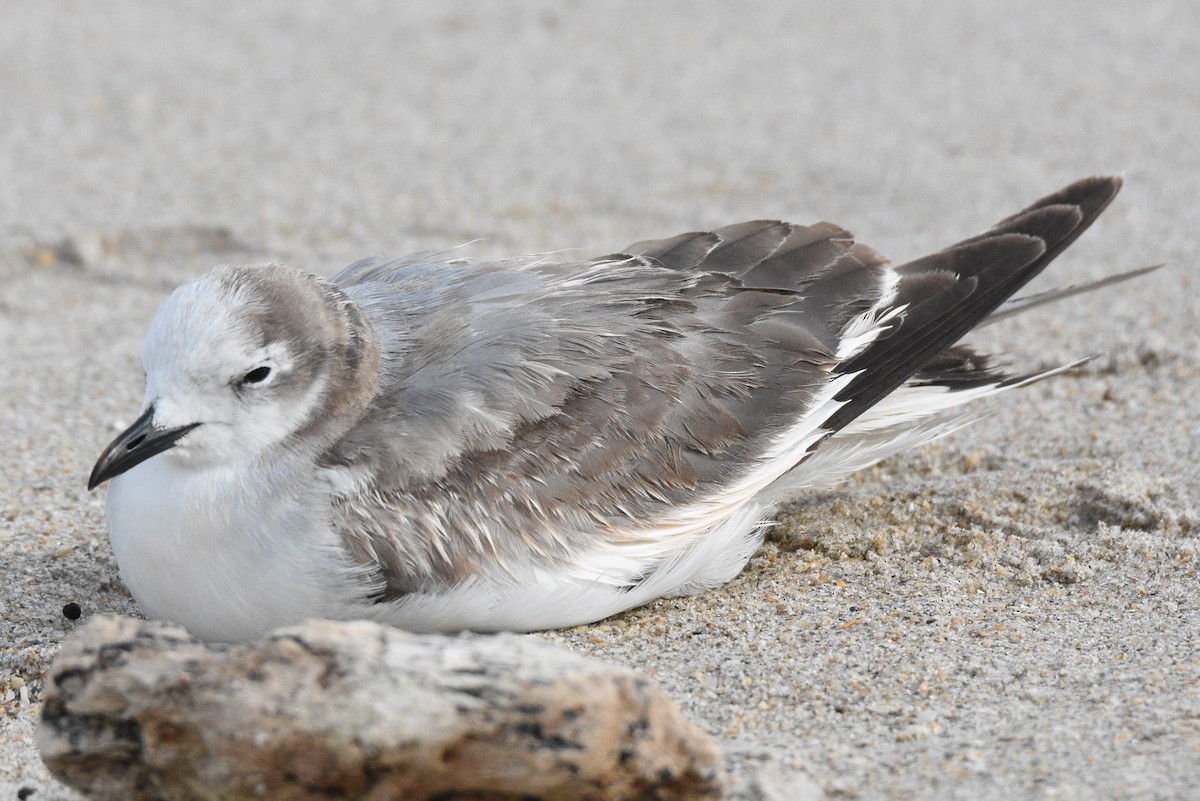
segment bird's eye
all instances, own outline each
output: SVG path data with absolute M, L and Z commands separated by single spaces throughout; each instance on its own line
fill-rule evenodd
M 264 365 L 256 368 L 250 371 L 243 376 L 241 384 L 245 385 L 262 383 L 271 375 L 271 367 Z

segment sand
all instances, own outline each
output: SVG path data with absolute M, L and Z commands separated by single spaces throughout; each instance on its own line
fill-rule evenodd
M 32 745 L 43 672 L 75 622 L 61 612 L 138 614 L 120 580 L 103 528 L 103 493 L 83 489 L 98 450 L 135 415 L 142 389 L 136 353 L 152 312 L 174 285 L 217 263 L 277 260 L 328 275 L 355 258 L 458 245 L 473 239 L 478 257 L 569 248 L 598 256 L 640 239 L 759 217 L 837 221 L 894 259 L 910 258 L 974 232 L 1071 179 L 1098 172 L 1124 172 L 1128 185 L 1108 214 L 1033 287 L 1046 288 L 1162 261 L 1170 267 L 1119 289 L 1075 299 L 986 330 L 974 341 L 1035 367 L 1100 353 L 1083 371 L 1022 390 L 970 428 L 782 510 L 778 527 L 744 573 L 728 587 L 697 598 L 663 601 L 595 626 L 537 636 L 650 672 L 726 749 L 738 799 L 1200 799 L 1200 403 L 1200 294 L 1194 278 L 1200 171 L 1200 12 L 1193 4 L 993 3 L 547 3 L 333 4 L 274 0 L 242 5 L 7 3 L 0 10 L 0 483 L 0 798 L 76 799 L 48 776 Z

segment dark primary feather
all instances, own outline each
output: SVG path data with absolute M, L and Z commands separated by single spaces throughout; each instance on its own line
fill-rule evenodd
M 1110 203 L 1123 184 L 1119 176 L 1083 179 L 1012 215 L 985 232 L 939 252 L 895 268 L 901 277 L 896 303 L 909 305 L 900 322 L 863 352 L 838 367 L 838 373 L 859 373 L 858 377 L 836 397 L 847 402 L 828 421 L 829 430 L 836 431 L 853 421 L 972 329 L 1033 278 L 1086 229 Z
M 745 474 L 769 445 L 812 409 L 815 395 L 837 373 L 860 373 L 838 397 L 846 402 L 821 428 L 837 431 L 908 379 L 962 389 L 1004 377 L 956 341 L 1037 273 L 1099 214 L 1120 186 L 1120 179 L 1090 179 L 1058 192 L 982 235 L 901 267 L 897 299 L 907 310 L 880 339 L 841 364 L 836 357 L 846 324 L 879 302 L 892 273 L 883 258 L 835 225 L 757 221 L 632 245 L 621 255 L 574 263 L 525 260 L 468 265 L 431 253 L 392 262 L 360 261 L 334 279 L 374 322 L 383 351 L 381 386 L 365 417 L 323 460 L 326 466 L 348 468 L 360 484 L 334 502 L 334 526 L 345 533 L 357 560 L 378 568 L 386 599 L 532 563 L 552 569 L 598 538 L 625 541 L 668 517 L 673 509 L 715 494 Z
M 1015 379 L 992 365 L 991 357 L 976 352 L 968 346 L 956 345 L 941 351 L 914 373 L 906 383 L 943 386 L 953 390 L 962 390 L 998 384 Z M 1030 377 L 1025 375 L 1014 378 L 1021 380 Z

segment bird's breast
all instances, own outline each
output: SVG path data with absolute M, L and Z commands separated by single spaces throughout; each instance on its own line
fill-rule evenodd
M 242 641 L 256 638 L 272 629 L 314 617 L 326 617 L 348 590 L 336 578 L 337 557 L 324 515 L 314 514 L 302 498 L 271 492 L 258 475 L 245 475 L 234 469 L 197 470 L 156 457 L 132 469 L 109 484 L 107 504 L 108 530 L 123 580 L 147 617 L 176 621 L 197 636 L 207 640 Z

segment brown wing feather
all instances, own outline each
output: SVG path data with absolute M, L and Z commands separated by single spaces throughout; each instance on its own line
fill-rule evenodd
M 679 506 L 713 494 L 741 476 L 773 439 L 805 415 L 836 362 L 837 333 L 851 317 L 878 300 L 886 281 L 882 259 L 830 224 L 805 227 L 766 221 L 649 242 L 627 249 L 638 255 L 570 264 L 489 264 L 428 270 L 404 262 L 391 272 L 372 266 L 355 268 L 370 280 L 346 288 L 385 331 L 408 332 L 386 357 L 391 377 L 365 420 L 325 460 L 360 477 L 361 487 L 337 501 L 333 515 L 362 562 L 379 565 L 386 598 L 514 565 L 561 563 L 597 537 L 634 538 Z M 498 291 L 506 277 L 521 287 L 518 298 Z

